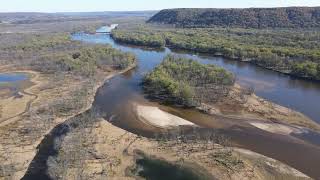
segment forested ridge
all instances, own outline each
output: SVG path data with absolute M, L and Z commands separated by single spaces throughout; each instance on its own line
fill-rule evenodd
M 148 20 L 149 23 L 171 24 L 180 27 L 231 27 L 254 28 L 320 28 L 320 7 L 287 7 L 285 8 L 258 8 L 236 9 L 193 9 L 195 8 L 187 9 L 167 9 L 159 12 Z

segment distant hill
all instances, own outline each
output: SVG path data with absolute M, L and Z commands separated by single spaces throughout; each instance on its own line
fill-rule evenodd
M 316 28 L 320 27 L 320 7 L 288 7 L 286 8 L 259 8 L 237 9 L 169 9 L 163 10 L 156 14 L 147 21 L 150 23 L 154 23 L 169 24 L 174 25 L 180 27 L 213 27 L 217 26 L 228 27 L 259 28 Z
M 69 12 L 49 13 L 27 12 L 22 12 L 4 13 L 0 13 L 0 21 L 13 24 L 24 24 L 43 23 L 58 22 L 62 21 L 75 20 L 79 20 L 79 21 L 83 20 L 92 19 L 90 20 L 97 19 L 115 17 L 138 17 L 149 18 L 158 12 L 159 11 L 112 11 L 106 12 L 108 11 L 104 12 Z
M 117 17 L 129 16 L 134 17 L 148 17 L 148 18 L 156 14 L 159 11 L 106 11 L 102 12 L 69 12 L 57 13 L 60 14 L 71 16 L 86 16 L 84 17 L 93 16 L 100 16 Z

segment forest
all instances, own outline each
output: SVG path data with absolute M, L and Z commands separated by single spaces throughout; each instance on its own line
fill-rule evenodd
M 276 71 L 299 77 L 316 80 L 320 80 L 320 33 L 316 30 L 304 30 L 278 29 L 269 30 L 267 29 L 254 29 L 232 28 L 168 28 L 156 26 L 145 25 L 130 29 L 119 29 L 111 32 L 118 35 L 113 37 L 117 42 L 120 36 L 121 42 L 132 44 L 133 39 L 138 39 L 141 37 L 134 34 L 142 34 L 143 38 L 140 39 L 140 45 L 149 46 L 147 45 L 156 40 L 159 47 L 167 46 L 173 49 L 187 50 L 202 53 L 206 53 L 225 57 L 231 59 L 250 62 L 259 66 Z
M 118 31 L 114 31 L 111 36 L 112 36 L 112 38 L 117 40 L 117 42 L 124 43 L 129 43 L 133 45 L 142 46 L 146 46 L 154 48 L 163 48 L 165 45 L 165 41 L 163 37 L 159 34 L 150 32 L 138 31 L 140 32 L 131 32 L 129 35 L 128 32 Z
M 28 35 L 21 35 L 14 40 L 15 42 L 4 44 L 0 46 L 1 58 L 7 59 L 8 63 L 17 63 L 23 65 L 29 66 L 31 69 L 45 73 L 71 73 L 83 76 L 92 76 L 99 69 L 104 69 L 108 68 L 117 69 L 124 69 L 135 63 L 135 56 L 129 53 L 125 53 L 115 49 L 110 46 L 96 45 L 84 46 L 78 42 L 71 40 L 69 35 L 65 33 L 54 33 L 52 34 Z
M 145 91 L 149 97 L 157 99 L 165 103 L 181 105 L 188 107 L 197 106 L 203 102 L 215 102 L 221 97 L 227 95 L 230 87 L 234 84 L 235 78 L 233 74 L 222 68 L 212 65 L 204 65 L 190 59 L 186 59 L 182 57 L 176 57 L 169 54 L 160 65 L 156 67 L 153 71 L 147 74 L 144 79 L 143 86 Z
M 236 9 L 198 9 L 194 8 L 188 9 L 170 9 L 162 10 L 151 18 L 148 22 L 151 23 L 170 24 L 179 27 L 191 28 L 200 27 L 231 27 L 254 28 L 311 28 L 320 27 L 320 7 L 288 7 L 284 8 L 258 8 Z

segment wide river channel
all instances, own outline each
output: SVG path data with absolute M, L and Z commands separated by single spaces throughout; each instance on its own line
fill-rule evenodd
M 116 76 L 99 89 L 96 95 L 94 106 L 103 110 L 106 114 L 107 118 L 111 120 L 120 127 L 136 133 L 148 133 L 152 128 L 138 122 L 128 106 L 132 103 L 154 103 L 144 98 L 143 92 L 140 84 L 144 74 L 151 70 L 160 63 L 167 54 L 174 54 L 194 59 L 204 64 L 214 64 L 229 70 L 237 76 L 237 83 L 246 86 L 253 87 L 257 95 L 270 101 L 303 113 L 320 124 L 320 109 L 318 104 L 320 101 L 320 83 L 298 79 L 292 77 L 258 67 L 249 63 L 230 60 L 224 58 L 183 52 L 175 52 L 167 48 L 161 51 L 146 49 L 119 44 L 113 41 L 109 34 L 93 34 L 77 33 L 72 35 L 72 39 L 88 43 L 105 44 L 124 51 L 133 53 L 137 56 L 138 62 L 138 66 L 134 69 L 122 75 Z M 220 129 L 221 133 L 228 135 L 237 146 L 252 150 L 265 155 L 279 160 L 288 164 L 309 175 L 314 178 L 320 178 L 320 172 L 318 168 L 320 167 L 320 136 L 317 134 L 308 135 L 307 142 L 300 138 L 288 138 L 284 135 L 277 135 L 270 133 L 251 127 L 241 127 L 231 123 L 233 125 L 228 127 L 228 120 L 213 119 L 208 116 L 192 110 L 188 110 L 166 107 L 159 107 L 165 110 L 191 121 L 203 127 Z

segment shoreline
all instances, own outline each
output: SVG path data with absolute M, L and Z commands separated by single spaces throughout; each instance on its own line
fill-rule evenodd
M 32 91 L 32 89 L 42 84 L 43 83 L 39 81 L 39 72 L 28 70 L 12 70 L 2 71 L 0 70 L 1 73 L 22 73 L 27 74 L 28 78 L 28 82 L 29 81 L 33 84 L 25 89 L 23 89 L 20 91 L 19 92 L 24 95 L 33 96 L 26 104 L 25 110 L 15 115 L 10 117 L 6 117 L 6 118 L 0 121 L 0 127 L 2 127 L 9 124 L 14 122 L 14 119 L 25 114 L 29 109 L 33 102 L 34 102 L 38 99 L 38 95 L 34 94 Z M 12 119 L 13 121 L 11 121 Z
M 243 88 L 239 84 L 235 84 L 231 91 L 228 93 L 233 93 L 234 95 L 229 97 L 229 98 L 215 104 L 203 104 L 194 108 L 211 115 L 229 119 L 242 121 L 246 122 L 250 124 L 255 122 L 260 123 L 280 124 L 285 126 L 292 127 L 296 126 L 299 130 L 304 128 L 314 130 L 320 133 L 320 125 L 314 120 L 302 113 L 293 109 L 283 106 L 263 98 L 254 94 L 247 95 L 247 100 L 243 105 L 242 102 L 237 102 L 236 99 L 240 95 L 236 93 Z M 238 108 L 233 107 L 229 104 L 241 104 Z M 230 112 L 222 112 L 226 109 Z M 236 109 L 230 111 L 232 108 Z M 231 100 L 235 100 L 234 102 Z
M 202 103 L 193 107 L 191 109 L 199 111 L 201 113 L 211 116 L 212 119 L 226 120 L 232 124 L 242 123 L 250 125 L 250 123 L 268 123 L 276 125 L 279 124 L 289 127 L 294 127 L 300 129 L 310 130 L 320 132 L 320 124 L 310 118 L 302 113 L 293 109 L 286 107 L 265 99 L 253 93 L 247 93 L 243 87 L 236 83 L 231 87 L 229 92 L 227 96 L 223 97 L 218 101 L 214 103 Z M 191 108 L 186 108 L 179 106 L 179 104 L 171 104 L 170 107 L 175 108 L 181 108 L 186 110 Z M 182 114 L 180 114 L 182 118 L 186 119 L 189 121 L 194 122 L 194 120 L 190 119 Z M 162 100 L 154 99 L 156 102 L 161 104 Z M 152 98 L 147 98 L 148 101 L 152 100 Z M 202 115 L 196 115 L 198 118 Z M 154 105 L 158 108 L 160 106 Z
M 124 45 L 131 46 L 131 45 L 136 47 L 145 49 L 154 50 L 164 51 L 165 48 L 168 48 L 170 51 L 175 52 L 180 51 L 188 53 L 194 55 L 205 55 L 213 57 L 221 57 L 228 60 L 233 61 L 241 62 L 250 64 L 261 68 L 267 70 L 274 72 L 294 78 L 307 81 L 313 82 L 320 83 L 320 79 L 314 79 L 310 77 L 299 76 L 292 74 L 289 72 L 283 71 L 268 67 L 263 66 L 258 64 L 254 62 L 254 59 L 250 58 L 243 59 L 235 57 L 228 57 L 220 53 L 214 53 L 204 52 L 188 49 L 175 47 L 171 45 L 167 45 L 167 44 L 163 47 L 150 47 L 146 45 L 138 45 L 128 42 L 116 40 L 115 37 L 114 39 L 111 32 L 111 38 L 117 43 Z
M 175 128 L 181 126 L 198 126 L 193 123 L 192 122 L 164 111 L 159 108 L 159 107 L 143 105 L 141 104 L 133 104 L 134 108 L 135 114 L 140 121 L 146 124 L 157 128 L 164 129 L 170 129 Z

